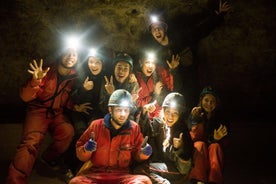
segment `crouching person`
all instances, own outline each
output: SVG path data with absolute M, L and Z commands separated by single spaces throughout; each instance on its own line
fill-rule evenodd
M 163 101 L 161 114 L 157 117 L 156 117 L 151 121 L 147 118 L 147 114 L 145 111 L 142 115 L 139 122 L 144 136 L 148 136 L 149 140 L 148 141 L 153 149 L 153 153 L 149 160 L 148 164 L 144 164 L 136 167 L 135 172 L 140 173 L 148 173 L 148 175 L 151 179 L 153 183 L 160 184 L 166 184 L 189 183 L 187 176 L 191 169 L 192 165 L 193 146 L 191 138 L 186 124 L 184 119 L 184 114 L 186 107 L 184 97 L 180 93 L 172 92 L 167 95 Z
M 85 162 L 90 160 L 92 162 L 92 166 L 87 170 L 82 172 L 71 180 L 69 184 L 92 183 L 117 184 L 122 183 L 126 184 L 130 183 L 143 184 L 151 184 L 151 179 L 144 175 L 132 174 L 131 170 L 131 166 L 134 161 L 140 162 L 149 158 L 152 153 L 152 148 L 149 144 L 144 143 L 144 139 L 138 124 L 131 120 L 129 120 L 129 116 L 133 103 L 131 94 L 127 91 L 123 89 L 120 89 L 113 92 L 109 99 L 108 106 L 109 113 L 103 118 L 92 121 L 90 125 L 76 143 L 76 150 L 77 156 L 80 160 Z

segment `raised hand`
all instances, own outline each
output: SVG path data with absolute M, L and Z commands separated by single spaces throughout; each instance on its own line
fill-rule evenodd
M 178 149 L 179 148 L 181 147 L 183 140 L 182 142 L 183 133 L 181 132 L 179 136 L 179 138 L 173 138 L 173 144 L 174 148 Z
M 219 128 L 214 130 L 214 135 L 213 135 L 215 140 L 218 141 L 228 134 L 227 129 L 227 127 L 226 126 L 221 124 Z
M 40 63 L 38 67 L 36 60 L 34 60 L 32 61 L 34 62 L 29 64 L 31 69 L 28 69 L 28 72 L 33 75 L 33 79 L 35 80 L 39 80 L 46 76 L 47 72 L 51 69 L 49 67 L 45 70 L 44 71 L 42 67 L 43 65 L 43 58 L 42 60 L 41 58 Z
M 91 152 L 96 151 L 97 147 L 97 144 L 95 140 L 93 139 L 95 139 L 94 136 L 94 132 L 92 132 L 91 135 L 91 137 L 87 143 L 85 144 L 84 149 L 86 151 Z
M 88 102 L 86 103 L 78 104 L 74 105 L 74 109 L 78 112 L 82 112 L 88 115 L 89 115 L 88 109 L 89 110 L 93 110 L 93 108 L 89 105 L 92 104 Z
M 115 87 L 113 83 L 113 76 L 110 77 L 110 80 L 108 80 L 107 76 L 104 76 L 106 82 L 105 87 L 106 90 L 109 95 L 110 95 L 115 91 Z
M 226 0 L 223 4 L 221 0 L 220 0 L 219 3 L 219 9 L 214 11 L 216 12 L 215 13 L 218 15 L 222 13 L 226 13 L 227 12 L 231 9 L 231 5 L 229 5 L 229 4 Z
M 137 78 L 136 78 L 135 74 L 131 73 L 129 76 L 129 83 L 133 83 L 137 82 Z
M 148 111 L 150 113 L 154 112 L 156 108 L 155 104 L 157 103 L 156 99 L 154 102 L 144 105 L 143 109 L 144 107 L 144 111 Z
M 83 84 L 83 88 L 87 91 L 92 90 L 94 86 L 94 82 L 93 81 L 89 81 L 89 78 L 88 75 Z
M 172 55 L 172 59 L 170 63 L 168 60 L 166 61 L 170 69 L 174 69 L 177 68 L 180 63 L 180 57 L 177 53 L 177 55 Z

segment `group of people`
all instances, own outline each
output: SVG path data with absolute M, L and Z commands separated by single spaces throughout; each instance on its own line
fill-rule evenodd
M 204 87 L 198 98 L 198 103 L 189 99 L 192 89 L 185 83 L 187 76 L 185 72 L 192 63 L 193 55 L 191 50 L 188 46 L 176 49 L 176 40 L 171 40 L 167 34 L 168 24 L 162 20 L 151 21 L 148 28 L 153 39 L 150 45 L 142 49 L 136 63 L 128 52 L 116 52 L 111 56 L 107 54 L 103 48 L 88 51 L 85 62 L 79 63 L 79 51 L 72 47 L 68 47 L 57 62 L 48 67 L 44 67 L 43 60 L 31 62 L 29 72 L 32 76 L 20 89 L 20 96 L 28 105 L 21 140 L 10 166 L 6 184 L 23 184 L 27 183 L 40 151 L 40 147 L 48 131 L 53 138 L 53 142 L 41 155 L 40 162 L 53 170 L 62 172 L 65 177 L 66 183 L 74 184 L 87 183 L 140 183 L 150 184 L 189 183 L 194 184 L 209 183 L 223 184 L 224 150 L 228 143 L 229 131 L 229 126 L 227 121 L 219 110 L 220 100 L 218 93 L 210 86 Z M 229 3 L 220 3 L 218 9 L 211 15 L 211 21 L 221 20 L 221 16 L 230 9 Z M 112 59 L 112 63 L 107 62 Z

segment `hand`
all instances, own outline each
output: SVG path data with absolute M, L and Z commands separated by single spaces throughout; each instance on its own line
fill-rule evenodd
M 147 135 L 144 140 L 144 141 L 141 146 L 143 148 L 141 150 L 144 155 L 149 156 L 152 154 L 152 149 L 151 144 L 150 146 L 147 142 L 148 138 Z
M 191 114 L 193 117 L 196 116 L 201 116 L 201 118 L 204 114 L 204 112 L 202 112 L 202 108 L 200 107 L 194 107 L 191 112 Z
M 155 84 L 154 88 L 154 92 L 156 95 L 160 95 L 163 88 L 163 83 L 160 81 L 159 81 Z
M 221 0 L 219 2 L 219 9 L 214 11 L 216 12 L 215 13 L 218 15 L 222 13 L 225 13 L 231 9 L 231 7 L 227 1 L 226 1 L 222 4 Z
M 139 87 L 135 87 L 132 92 L 132 94 L 131 92 L 133 102 L 136 102 L 139 97 L 139 92 L 143 89 L 141 87 L 137 90 L 135 90 Z
M 85 144 L 84 149 L 86 151 L 91 152 L 96 151 L 97 147 L 97 144 L 95 140 L 94 139 L 94 132 L 92 132 L 91 135 L 91 137 L 87 143 Z
M 150 113 L 154 112 L 156 108 L 155 104 L 157 103 L 156 99 L 154 102 L 144 105 L 143 109 L 144 107 L 144 111 L 148 111 Z
M 137 82 L 137 78 L 136 78 L 135 74 L 131 73 L 129 76 L 129 83 L 133 83 Z
M 181 132 L 179 136 L 179 138 L 173 138 L 173 144 L 174 148 L 179 149 L 181 147 L 183 140 L 182 142 L 183 133 Z
M 106 82 L 105 87 L 106 90 L 109 95 L 110 95 L 115 91 L 115 87 L 113 83 L 113 76 L 110 77 L 110 82 L 107 77 L 108 76 L 104 76 Z
M 43 63 L 43 59 L 40 60 L 40 64 L 38 67 L 36 60 L 34 60 L 32 61 L 34 62 L 29 64 L 31 69 L 28 70 L 29 73 L 33 75 L 33 79 L 35 80 L 39 80 L 46 76 L 47 72 L 51 69 L 49 67 L 45 70 L 44 71 L 42 67 Z
M 92 90 L 94 86 L 94 85 L 93 81 L 89 81 L 89 77 L 87 77 L 84 82 L 83 84 L 83 88 L 87 91 Z
M 89 105 L 92 103 L 83 103 L 81 104 L 76 104 L 74 107 L 74 109 L 78 112 L 82 112 L 88 115 L 89 115 L 88 110 L 92 110 L 93 108 Z
M 174 69 L 177 68 L 180 63 L 179 60 L 180 62 L 180 57 L 177 53 L 177 55 L 172 55 L 172 59 L 170 63 L 168 60 L 166 61 L 170 69 Z
M 218 141 L 228 134 L 226 126 L 221 124 L 219 128 L 214 130 L 214 135 L 213 135 L 215 140 Z

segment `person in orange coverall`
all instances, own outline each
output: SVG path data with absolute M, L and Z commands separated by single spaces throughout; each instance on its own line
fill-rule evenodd
M 42 155 L 43 162 L 53 168 L 57 168 L 58 165 L 57 160 L 67 149 L 74 135 L 74 130 L 67 117 L 63 113 L 63 108 L 67 106 L 70 92 L 73 82 L 76 78 L 76 74 L 74 68 L 78 60 L 78 54 L 75 48 L 67 48 L 60 60 L 44 70 L 42 58 L 39 64 L 35 60 L 30 64 L 30 68 L 28 71 L 32 76 L 20 90 L 20 97 L 24 102 L 28 103 L 25 121 L 23 128 L 22 137 L 13 160 L 10 165 L 6 182 L 8 184 L 26 184 L 38 155 L 40 146 L 46 135 L 48 130 L 53 138 L 53 143 L 46 149 Z
M 219 106 L 220 104 L 220 100 L 216 91 L 211 87 L 205 87 L 202 91 L 200 95 L 199 105 L 193 108 L 188 121 L 188 125 L 190 132 L 191 137 L 194 142 L 194 146 L 195 150 L 194 155 L 194 166 L 191 172 L 189 177 L 197 183 L 219 184 L 223 184 L 224 153 L 227 146 L 229 142 L 229 124 L 225 117 L 220 110 Z
M 151 180 L 145 175 L 133 174 L 131 172 L 131 166 L 135 161 L 140 162 L 148 159 L 152 153 L 152 147 L 144 139 L 138 124 L 129 119 L 130 112 L 133 105 L 132 97 L 130 93 L 124 89 L 118 89 L 113 92 L 109 98 L 108 107 L 109 113 L 104 116 L 104 118 L 92 121 L 90 125 L 76 143 L 76 150 L 77 156 L 82 162 L 91 161 L 92 165 L 89 169 L 85 170 L 71 180 L 69 184 L 83 184 L 87 183 L 108 184 L 117 184 L 121 183 L 128 184 L 151 184 Z

